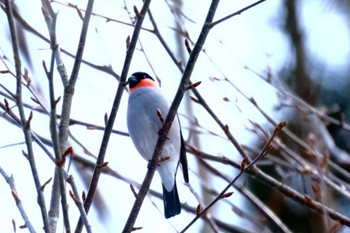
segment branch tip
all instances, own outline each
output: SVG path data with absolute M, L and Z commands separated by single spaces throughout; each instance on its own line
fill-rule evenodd
M 201 84 L 201 81 L 199 81 L 194 83 L 193 83 L 186 87 L 186 91 L 187 90 L 193 89 L 197 87 Z
M 108 163 L 109 162 L 104 162 L 102 163 L 97 165 L 98 168 L 102 168 L 107 167 Z
M 126 39 L 126 48 L 128 49 L 130 45 L 131 41 L 131 38 L 129 34 Z M 124 86 L 124 82 L 122 85 Z M 126 83 L 125 86 L 127 85 Z
M 201 211 L 202 209 L 201 204 L 198 204 L 195 210 L 196 210 L 196 214 L 197 216 L 201 215 Z
M 190 44 L 188 39 L 186 37 L 185 42 L 185 46 L 188 53 L 190 54 L 192 51 Z
M 14 232 L 16 232 L 16 223 L 14 219 L 12 219 L 12 223 Z M 0 4 L 1 6 L 1 2 Z
M 0 74 L 7 74 L 11 72 L 8 70 L 0 70 Z
M 220 197 L 223 198 L 227 198 L 231 196 L 233 196 L 231 195 L 235 192 L 229 192 L 224 194 Z
M 22 151 L 22 155 L 28 159 L 28 155 L 23 149 Z
M 138 195 L 133 185 L 131 184 L 130 183 L 130 188 L 135 198 L 137 198 Z
M 142 230 L 144 228 L 142 227 L 132 227 L 132 230 L 130 231 L 135 231 Z
M 9 103 L 7 99 L 5 98 L 4 97 L 4 101 L 6 112 L 10 112 L 11 110 L 9 106 Z
M 107 126 L 109 117 L 107 113 L 107 111 L 104 115 L 104 120 L 105 126 Z
M 46 8 L 43 6 L 41 6 L 41 11 L 45 19 L 49 16 L 48 15 Z
M 200 102 L 197 98 L 190 96 L 190 98 L 193 102 L 197 103 L 201 103 Z
M 253 97 L 252 98 L 251 96 L 250 101 L 254 106 L 257 106 L 257 103 Z
M 248 159 L 244 158 L 241 163 L 240 170 L 243 172 L 246 168 L 247 160 Z
M 277 126 L 276 127 L 276 128 L 278 131 L 283 130 L 281 129 L 287 125 L 287 121 L 282 121 L 280 122 L 279 122 Z
M 158 117 L 162 124 L 164 123 L 164 119 L 161 111 L 159 108 L 157 108 L 156 113 Z
M 46 186 L 51 182 L 52 178 L 50 178 L 40 187 L 40 191 L 43 192 Z
M 226 135 L 227 133 L 227 136 L 230 132 L 229 127 L 227 124 L 224 126 L 224 131 Z
M 73 156 L 73 151 L 74 153 L 72 146 L 71 146 L 67 148 L 63 154 L 62 153 L 61 159 L 58 159 L 56 163 L 59 167 L 63 166 L 64 162 L 65 164 L 66 158 L 69 155 Z
M 81 202 L 79 200 L 74 194 L 71 190 L 69 190 L 69 194 L 70 196 L 76 204 L 79 204 Z
M 23 77 L 26 82 L 26 86 L 29 87 L 30 87 L 31 83 L 31 78 L 29 76 L 28 71 L 25 67 L 24 72 L 24 73 Z
M 39 100 L 38 99 L 34 97 L 30 97 L 30 98 L 34 103 L 39 104 L 40 104 Z
M 30 124 L 33 117 L 33 111 L 30 111 L 30 112 L 27 122 L 26 120 L 25 128 L 28 129 L 30 128 Z
M 141 18 L 139 17 L 141 16 L 139 11 L 137 7 L 136 6 L 135 4 L 133 7 L 133 9 L 135 14 L 137 18 Z
M 82 199 L 84 203 L 86 200 L 86 194 L 84 190 L 82 193 Z

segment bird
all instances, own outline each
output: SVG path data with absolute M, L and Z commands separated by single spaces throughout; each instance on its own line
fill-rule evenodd
M 127 111 L 127 125 L 130 136 L 134 145 L 141 156 L 147 161 L 151 161 L 159 135 L 159 133 L 163 126 L 163 120 L 168 114 L 170 107 L 170 103 L 163 94 L 160 88 L 155 81 L 148 73 L 142 72 L 134 72 L 128 79 L 127 84 L 129 88 L 129 95 Z M 176 182 L 176 175 L 180 162 L 182 167 L 185 182 L 189 183 L 185 143 L 182 134 L 178 117 L 176 115 L 168 134 L 159 161 L 157 169 L 161 179 L 163 192 L 164 214 L 166 220 L 181 213 L 181 207 Z

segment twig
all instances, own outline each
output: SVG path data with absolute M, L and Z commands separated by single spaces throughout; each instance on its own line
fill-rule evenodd
M 43 0 L 43 5 L 42 9 L 48 29 L 50 37 L 50 45 L 52 52 L 49 72 L 46 68 L 45 63 L 44 64 L 45 71 L 48 79 L 49 85 L 50 107 L 50 133 L 52 142 L 52 146 L 54 150 L 56 160 L 56 164 L 61 164 L 62 158 L 62 149 L 57 130 L 57 116 L 56 112 L 57 100 L 55 99 L 54 88 L 54 84 L 53 79 L 54 75 L 55 59 L 60 51 L 57 43 L 56 34 L 56 22 L 57 16 L 54 12 L 50 4 L 47 0 Z M 50 228 L 52 232 L 56 231 L 58 218 L 59 214 L 58 201 L 59 203 L 59 197 L 61 197 L 61 203 L 62 209 L 65 228 L 66 232 L 70 232 L 70 224 L 68 212 L 68 207 L 66 194 L 65 179 L 62 169 L 62 164 L 55 167 L 54 179 L 52 191 L 50 211 L 49 210 L 50 222 Z M 57 61 L 57 63 L 62 63 L 61 61 Z M 65 84 L 67 82 L 62 82 Z
M 36 233 L 36 231 L 33 226 L 25 210 L 21 200 L 20 199 L 17 193 L 14 180 L 12 176 L 8 176 L 8 175 L 0 165 L 0 173 L 4 178 L 9 185 L 13 196 L 15 200 L 16 204 L 23 219 L 25 223 L 26 228 L 28 228 L 29 232 L 34 233 Z
M 134 24 L 130 23 L 126 23 L 126 22 L 111 18 L 101 14 L 95 13 L 93 11 L 92 15 L 106 20 L 106 22 L 115 22 L 124 25 L 132 27 L 134 27 Z M 85 12 L 85 10 L 81 8 L 80 8 L 76 5 L 74 5 L 70 3 L 66 4 L 67 3 L 60 2 L 56 0 L 54 0 L 51 2 L 61 5 L 66 6 L 66 7 L 81 11 L 81 12 Z M 151 33 L 153 33 L 153 31 L 149 29 L 142 27 L 141 28 L 142 30 L 147 31 Z
M 259 1 L 258 1 L 244 8 L 243 8 L 240 10 L 231 14 L 220 19 L 216 21 L 211 24 L 211 27 L 213 27 L 220 23 L 233 17 L 239 15 L 245 11 L 251 8 L 256 6 L 257 5 L 258 5 L 263 2 L 267 0 L 261 0 Z
M 6 13 L 7 15 L 10 30 L 12 46 L 15 63 L 16 71 L 16 102 L 19 111 L 22 129 L 24 134 L 27 147 L 27 151 L 28 155 L 27 158 L 30 164 L 31 169 L 37 192 L 38 196 L 38 201 L 40 208 L 43 220 L 44 228 L 45 231 L 48 231 L 48 219 L 45 201 L 43 193 L 40 189 L 41 185 L 35 162 L 33 149 L 32 144 L 32 140 L 30 126 L 30 117 L 27 122 L 25 115 L 22 98 L 21 65 L 21 59 L 20 61 L 18 42 L 13 14 L 12 8 L 10 0 L 5 0 Z
M 184 69 L 182 65 L 183 65 L 175 56 L 160 33 L 160 32 L 155 21 L 151 11 L 151 9 L 148 10 L 148 15 L 152 24 L 152 25 L 154 29 L 154 33 L 157 37 L 160 42 L 163 46 L 166 51 L 170 57 L 182 73 Z
M 56 154 L 58 161 L 61 160 L 61 152 L 66 150 L 66 145 L 69 133 L 69 123 L 72 103 L 75 86 L 77 80 L 80 67 L 85 46 L 86 37 L 87 33 L 92 10 L 94 2 L 94 0 L 89 0 L 87 4 L 87 8 L 86 13 L 84 17 L 80 38 L 73 68 L 71 75 L 67 83 L 63 78 L 64 89 L 63 102 L 62 107 L 61 120 L 59 126 L 59 136 L 57 142 L 60 143 L 58 152 L 56 150 Z M 64 220 L 66 229 L 70 233 L 69 219 L 67 209 L 66 196 L 65 185 L 63 176 L 61 168 L 57 168 L 56 170 L 52 194 L 51 206 L 53 206 L 55 210 L 60 197 L 56 194 L 60 192 L 62 199 L 62 204 L 64 216 Z M 49 23 L 49 29 L 51 41 L 51 45 L 53 52 L 57 49 L 56 44 L 56 40 L 54 26 L 54 22 Z M 46 9 L 51 13 L 50 17 L 55 17 L 54 13 L 48 2 L 43 1 L 46 6 L 45 10 Z M 60 189 L 58 189 L 57 182 L 57 178 L 59 182 Z M 56 122 L 53 122 L 53 127 L 56 127 Z M 56 104 L 52 101 L 56 100 L 51 99 L 52 104 Z M 60 61 L 58 65 L 62 65 Z
M 72 192 L 71 196 L 78 208 L 80 213 L 80 215 L 84 224 L 85 228 L 88 233 L 90 233 L 92 232 L 91 227 L 88 220 L 87 215 L 84 209 L 84 207 L 80 199 L 80 195 L 75 184 L 75 182 L 73 176 L 69 175 L 67 179 L 67 182 L 71 185 L 73 193 Z
M 84 17 L 82 28 L 79 41 L 78 48 L 76 53 L 75 60 L 72 72 L 67 84 L 64 88 L 64 91 L 62 107 L 61 119 L 59 127 L 59 137 L 61 145 L 61 151 L 64 151 L 65 149 L 68 137 L 70 115 L 73 97 L 75 86 L 77 80 L 80 67 L 85 46 L 85 44 L 89 23 L 93 7 L 94 0 L 89 0 L 87 4 L 86 13 Z
M 238 187 L 236 186 L 241 193 L 258 209 L 261 211 L 272 224 L 272 232 L 288 233 L 292 233 L 292 232 L 275 214 L 271 209 L 270 209 L 260 200 L 252 193 L 247 189 L 244 187 Z

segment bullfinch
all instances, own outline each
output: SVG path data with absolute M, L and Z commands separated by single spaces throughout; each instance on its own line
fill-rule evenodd
M 152 158 L 159 135 L 159 131 L 162 129 L 163 125 L 159 112 L 164 119 L 167 115 L 170 107 L 170 102 L 166 99 L 155 81 L 149 74 L 142 72 L 137 72 L 128 77 L 129 93 L 127 116 L 127 123 L 129 134 L 137 150 L 145 160 L 150 161 Z M 166 219 L 178 215 L 181 211 L 181 205 L 179 199 L 176 183 L 176 174 L 180 162 L 182 166 L 184 176 L 184 180 L 188 183 L 188 171 L 185 147 L 181 132 L 179 121 L 176 116 L 173 122 L 167 137 L 158 165 L 157 170 L 161 178 L 163 191 L 164 213 Z

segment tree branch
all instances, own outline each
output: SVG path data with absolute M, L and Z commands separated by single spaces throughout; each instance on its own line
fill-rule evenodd
M 21 200 L 20 200 L 18 196 L 17 191 L 13 177 L 8 175 L 0 165 L 0 173 L 4 178 L 9 185 L 13 196 L 16 202 L 16 204 L 23 219 L 25 223 L 26 228 L 28 228 L 29 232 L 32 233 L 36 233 L 36 231 L 33 226 L 30 220 L 29 219 L 28 215 L 27 215 Z
M 30 164 L 31 169 L 36 188 L 37 193 L 38 197 L 38 201 L 40 208 L 43 220 L 44 228 L 45 231 L 48 231 L 48 219 L 46 206 L 44 196 L 41 190 L 41 185 L 35 162 L 33 149 L 32 144 L 32 139 L 31 135 L 30 122 L 31 118 L 29 116 L 28 121 L 26 118 L 23 105 L 22 96 L 22 86 L 21 77 L 22 79 L 21 70 L 21 62 L 19 52 L 18 40 L 16 32 L 15 24 L 13 15 L 12 6 L 10 0 L 5 0 L 5 4 L 7 17 L 10 30 L 12 46 L 15 63 L 16 73 L 16 104 L 17 104 L 20 116 L 20 121 L 25 138 L 27 149 L 27 158 Z

